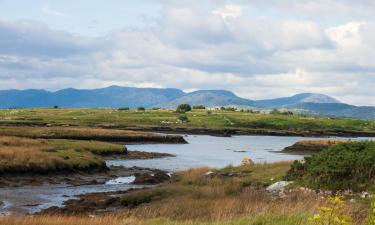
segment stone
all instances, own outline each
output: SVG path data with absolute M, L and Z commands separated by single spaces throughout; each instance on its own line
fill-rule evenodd
M 270 192 L 283 192 L 286 186 L 294 182 L 288 181 L 280 181 L 278 182 L 277 182 L 267 187 L 266 190 Z

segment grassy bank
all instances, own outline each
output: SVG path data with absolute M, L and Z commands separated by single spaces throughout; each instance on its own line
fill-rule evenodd
M 122 218 L 132 218 L 142 224 L 193 224 L 210 224 L 283 224 L 287 225 L 306 224 L 308 218 L 315 214 L 319 207 L 327 205 L 327 198 L 314 192 L 296 190 L 288 193 L 281 199 L 266 191 L 266 187 L 283 178 L 290 168 L 291 162 L 282 162 L 270 164 L 257 164 L 253 166 L 228 167 L 220 170 L 214 170 L 207 168 L 192 169 L 177 173 L 173 178 L 171 182 L 151 189 L 135 190 L 119 195 L 111 194 L 87 195 L 78 200 L 69 202 L 64 209 L 48 211 L 43 215 L 78 215 L 85 216 L 95 214 L 100 218 L 103 214 L 97 213 L 112 209 L 116 209 L 113 215 Z M 367 218 L 369 205 L 361 203 L 348 203 L 342 206 L 343 212 L 352 217 L 356 224 L 360 224 Z
M 79 205 L 72 206 L 73 202 L 67 203 L 67 208 L 59 213 L 55 211 L 54 214 L 45 214 L 31 217 L 11 218 L 0 218 L 0 224 L 41 225 L 84 225 L 88 224 L 135 225 L 261 225 L 313 225 L 308 219 L 318 212 L 319 206 L 327 206 L 327 198 L 314 192 L 298 191 L 289 192 L 284 198 L 275 198 L 265 190 L 265 187 L 283 178 L 290 167 L 289 161 L 271 164 L 257 164 L 253 166 L 228 167 L 220 170 L 214 170 L 207 168 L 193 169 L 177 173 L 170 182 L 156 188 L 132 191 L 118 196 L 112 194 L 96 196 L 91 193 L 90 198 L 83 198 L 76 201 L 82 207 L 97 208 L 98 211 L 80 211 Z M 353 218 L 353 224 L 364 224 L 367 218 L 369 209 L 368 203 L 347 201 L 339 210 Z M 106 208 L 117 209 L 112 213 L 96 213 L 105 211 Z M 105 208 L 100 208 L 101 203 Z
M 364 132 L 373 135 L 375 128 L 375 122 L 366 120 L 357 119 L 335 118 L 311 118 L 294 115 L 287 115 L 261 114 L 242 112 L 214 111 L 208 113 L 204 110 L 194 110 L 186 114 L 188 118 L 189 122 L 181 124 L 178 120 L 178 114 L 171 110 L 162 110 L 128 111 L 109 109 L 14 109 L 12 110 L 0 110 L 0 124 L 39 125 L 60 125 L 99 126 L 122 127 L 146 129 L 161 128 L 175 130 L 184 129 L 192 132 L 196 129 L 223 130 L 237 130 L 241 132 L 265 134 L 279 131 L 279 134 L 301 134 L 305 135 L 334 134 L 344 134 L 359 133 Z
M 178 173 L 174 178 L 171 184 L 151 190 L 139 191 L 127 194 L 121 197 L 121 204 L 126 200 L 138 198 L 138 206 L 123 209 L 120 214 L 130 217 L 151 219 L 160 217 L 172 220 L 179 220 L 186 221 L 198 219 L 198 220 L 209 222 L 230 220 L 235 221 L 239 218 L 248 216 L 271 215 L 277 215 L 281 208 L 283 213 L 288 214 L 312 213 L 321 201 L 315 199 L 315 195 L 295 193 L 280 201 L 273 201 L 272 198 L 264 188 L 280 179 L 281 179 L 290 168 L 290 162 L 282 162 L 284 163 L 266 164 L 257 164 L 251 168 L 247 167 L 228 167 L 221 170 L 211 170 L 207 168 L 193 169 Z M 149 198 L 156 190 L 158 195 L 154 198 Z M 140 204 L 142 196 L 145 199 L 144 204 Z M 159 194 L 163 192 L 167 194 Z
M 170 135 L 160 135 L 151 133 L 143 132 L 130 131 L 110 129 L 106 129 L 86 127 L 20 127 L 4 126 L 0 128 L 0 136 L 13 136 L 31 138 L 56 139 L 84 140 L 91 140 L 111 142 L 128 143 L 185 143 L 185 141 L 182 137 L 178 136 Z
M 126 148 L 120 145 L 95 141 L 85 141 L 59 140 L 52 139 L 50 140 L 36 139 L 16 137 L 4 136 L 0 136 L 0 174 L 19 173 L 45 173 L 67 171 L 81 170 L 102 169 L 106 167 L 104 160 L 100 157 L 101 155 L 116 154 L 121 154 L 126 153 Z

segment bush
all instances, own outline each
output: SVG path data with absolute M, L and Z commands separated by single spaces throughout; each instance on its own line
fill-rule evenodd
M 182 104 L 177 107 L 176 112 L 181 113 L 185 113 L 191 111 L 191 106 L 188 104 Z
M 225 111 L 235 111 L 238 110 L 234 107 L 221 107 L 220 110 Z
M 118 109 L 120 111 L 127 111 L 131 109 L 128 107 L 123 107 Z
M 343 190 L 350 189 L 356 191 L 366 190 L 373 181 L 375 177 L 375 142 L 365 141 L 367 142 L 351 142 L 335 145 L 315 155 L 309 157 L 305 157 L 305 163 L 295 161 L 291 167 L 287 174 L 287 179 L 298 180 L 307 185 L 314 188 L 327 188 L 333 190 Z
M 192 109 L 205 109 L 206 107 L 202 105 L 197 105 L 192 107 L 194 108 Z
M 187 116 L 185 114 L 181 114 L 178 116 L 178 120 L 180 120 L 182 122 L 188 122 L 189 121 Z
M 145 108 L 143 107 L 139 107 L 138 106 L 137 111 L 145 111 Z

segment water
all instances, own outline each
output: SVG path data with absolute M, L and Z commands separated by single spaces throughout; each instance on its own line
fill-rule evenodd
M 139 166 L 141 167 L 156 168 L 172 172 L 178 170 L 188 169 L 188 168 L 205 166 L 219 168 L 229 165 L 238 165 L 244 156 L 250 157 L 255 162 L 271 162 L 291 160 L 302 159 L 304 156 L 276 153 L 300 140 L 324 139 L 324 138 L 268 136 L 245 136 L 223 137 L 218 137 L 199 135 L 186 135 L 185 138 L 189 143 L 184 145 L 168 144 L 134 145 L 127 146 L 129 150 L 134 150 L 150 152 L 161 152 L 176 155 L 176 157 L 171 157 L 159 159 L 145 160 L 111 160 L 107 162 L 108 165 Z M 328 139 L 335 139 L 331 137 Z
M 0 188 L 0 199 L 3 203 L 3 207 L 0 207 L 0 214 L 15 213 L 23 214 L 26 213 L 34 213 L 53 206 L 62 206 L 64 202 L 70 199 L 75 199 L 79 195 L 90 193 L 105 192 L 124 191 L 133 188 L 140 188 L 145 186 L 130 184 L 121 182 L 116 185 L 111 184 L 105 185 L 94 185 L 72 186 L 58 185 L 38 186 L 28 187 L 6 188 Z
M 190 143 L 181 145 L 173 144 L 130 145 L 128 145 L 129 150 L 170 153 L 177 156 L 160 159 L 138 160 L 113 160 L 107 161 L 107 165 L 122 165 L 128 167 L 137 166 L 141 167 L 156 168 L 172 172 L 179 170 L 195 167 L 207 166 L 220 168 L 230 164 L 234 165 L 238 165 L 244 156 L 249 156 L 254 162 L 271 162 L 300 159 L 304 156 L 276 153 L 300 140 L 315 138 L 289 137 L 267 136 L 244 136 L 222 137 L 185 135 L 185 139 Z M 133 175 L 130 177 L 122 177 L 108 181 L 104 184 L 96 185 L 72 186 L 55 185 L 32 187 L 0 188 L 0 201 L 4 203 L 0 207 L 0 214 L 9 212 L 28 213 L 33 213 L 52 206 L 62 206 L 63 202 L 69 199 L 73 199 L 78 195 L 89 193 L 102 192 L 123 191 L 132 188 L 140 188 L 144 186 L 130 184 L 134 179 Z

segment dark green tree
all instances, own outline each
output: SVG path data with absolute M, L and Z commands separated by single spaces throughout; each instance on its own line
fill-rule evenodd
M 180 113 L 184 113 L 188 112 L 192 110 L 191 106 L 188 104 L 182 104 L 178 106 L 176 110 L 176 112 Z

